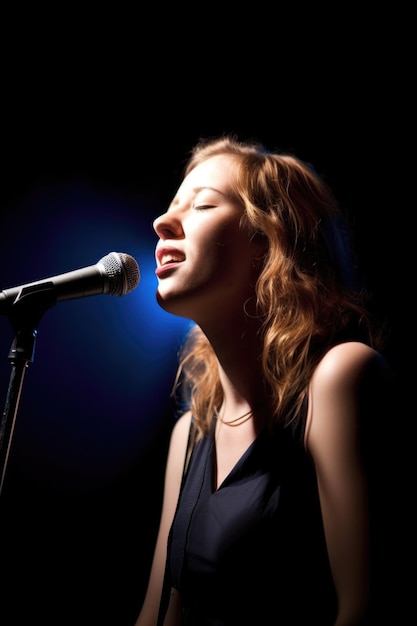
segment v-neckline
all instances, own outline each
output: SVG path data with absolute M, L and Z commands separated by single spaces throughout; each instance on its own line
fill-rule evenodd
M 246 448 L 238 458 L 220 483 L 216 487 L 217 479 L 217 451 L 214 430 L 211 434 L 210 466 L 211 490 L 213 495 L 214 494 L 226 486 L 230 479 L 243 464 L 258 440 L 261 434 L 260 432 Z

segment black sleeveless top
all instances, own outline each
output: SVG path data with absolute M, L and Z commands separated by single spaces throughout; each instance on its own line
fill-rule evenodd
M 212 489 L 215 469 L 215 448 L 214 431 L 197 443 L 192 453 L 169 537 L 165 585 L 165 596 L 172 585 L 181 592 L 184 605 L 183 626 L 300 626 L 309 625 L 330 626 L 334 622 L 336 611 L 336 598 L 328 561 L 313 465 L 304 448 L 301 430 L 276 428 L 273 433 L 265 429 L 249 447 L 217 490 Z M 160 615 L 161 625 L 168 597 L 163 597 Z

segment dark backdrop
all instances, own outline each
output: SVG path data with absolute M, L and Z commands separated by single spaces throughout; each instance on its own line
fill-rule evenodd
M 402 98 L 403 84 L 388 61 L 391 57 L 390 43 L 353 19 L 347 36 L 341 37 L 340 15 L 329 29 L 309 30 L 307 18 L 300 32 L 292 17 L 290 31 L 267 15 L 241 29 L 241 16 L 226 26 L 222 13 L 202 32 L 200 23 L 184 29 L 184 15 L 141 18 L 134 14 L 102 15 L 68 14 L 11 15 L 7 22 L 10 31 L 4 59 L 3 110 L 1 125 L 2 181 L 0 232 L 0 290 L 93 264 L 110 251 L 126 252 L 137 258 L 142 276 L 137 290 L 120 298 L 101 296 L 59 303 L 45 313 L 38 326 L 33 363 L 26 369 L 0 504 L 2 523 L 0 624 L 9 626 L 38 621 L 44 625 L 132 626 L 144 593 L 157 528 L 166 451 L 174 417 L 170 396 L 179 344 L 188 324 L 157 309 L 155 297 L 152 220 L 166 207 L 178 183 L 183 162 L 197 138 L 227 132 L 265 142 L 269 147 L 292 151 L 316 166 L 354 217 L 361 262 L 378 310 L 390 322 L 392 333 L 388 354 L 398 369 L 403 315 L 398 273 L 402 261 L 398 249 L 399 226 L 392 200 L 396 166 L 392 158 L 405 134 L 402 117 L 387 102 L 387 89 Z M 0 318 L 0 396 L 5 402 L 11 371 L 8 355 L 15 334 L 6 316 Z

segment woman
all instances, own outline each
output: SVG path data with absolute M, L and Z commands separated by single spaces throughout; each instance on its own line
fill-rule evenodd
M 363 292 L 357 286 L 347 230 L 333 193 L 309 165 L 289 154 L 268 153 L 261 145 L 239 142 L 235 137 L 227 136 L 200 142 L 192 152 L 183 180 L 166 213 L 156 219 L 153 226 L 159 238 L 156 248 L 157 299 L 162 309 L 195 322 L 182 350 L 175 391 L 184 408 L 173 429 L 167 462 L 161 520 L 148 587 L 136 626 L 244 626 L 288 625 L 355 626 L 372 620 L 373 510 L 370 434 L 382 418 L 390 395 L 391 375 L 365 305 Z

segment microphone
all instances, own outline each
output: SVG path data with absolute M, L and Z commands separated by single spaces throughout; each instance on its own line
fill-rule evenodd
M 122 296 L 134 290 L 138 285 L 140 278 L 139 265 L 133 257 L 125 253 L 110 252 L 93 265 L 41 280 L 16 287 L 6 289 L 0 292 L 0 314 L 11 314 L 15 307 L 20 310 L 25 304 L 48 307 L 60 301 L 103 294 Z

